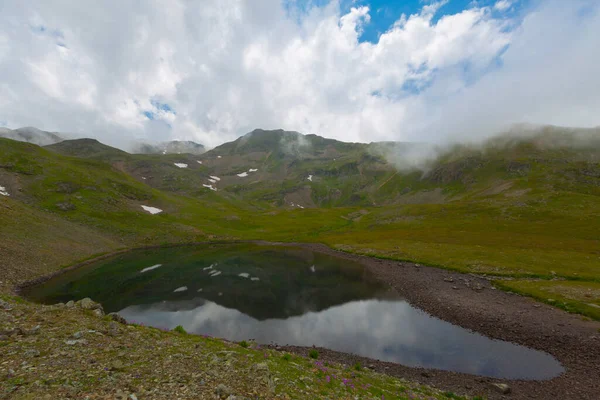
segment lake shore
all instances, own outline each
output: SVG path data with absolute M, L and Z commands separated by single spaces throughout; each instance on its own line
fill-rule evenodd
M 546 352 L 557 358 L 566 369 L 566 373 L 549 381 L 506 381 L 438 370 L 406 367 L 398 364 L 379 361 L 324 349 L 319 349 L 320 358 L 350 365 L 357 363 L 379 372 L 462 394 L 478 395 L 483 394 L 490 399 L 505 398 L 492 383 L 507 383 L 511 389 L 510 398 L 521 399 L 529 398 L 596 399 L 600 389 L 600 384 L 596 378 L 600 373 L 600 324 L 540 303 L 528 298 L 494 289 L 492 278 L 454 272 L 413 263 L 387 260 L 341 252 L 320 244 L 294 243 L 276 243 L 255 241 L 251 243 L 270 245 L 294 245 L 361 263 L 393 291 L 413 305 L 436 317 L 495 339 L 508 341 Z M 42 282 L 56 275 L 126 251 L 122 249 L 111 253 L 102 255 L 20 284 L 15 288 L 18 294 L 25 287 Z M 309 349 L 301 347 L 274 345 L 278 349 L 306 355 Z
M 410 303 L 431 315 L 494 339 L 507 341 L 552 354 L 565 367 L 566 372 L 559 377 L 546 381 L 502 380 L 444 371 L 409 367 L 325 349 L 317 349 L 324 359 L 353 365 L 357 362 L 364 366 L 372 366 L 376 371 L 460 393 L 475 395 L 483 393 L 490 399 L 502 398 L 525 399 L 597 399 L 600 392 L 600 383 L 597 378 L 600 374 L 600 323 L 575 314 L 570 314 L 527 297 L 495 289 L 491 277 L 459 273 L 413 263 L 381 259 L 338 251 L 321 244 L 294 243 L 299 246 L 361 263 L 378 278 Z M 493 383 L 507 383 L 511 388 L 511 395 L 502 395 L 490 385 Z M 307 354 L 309 349 L 295 346 L 272 346 L 300 354 Z

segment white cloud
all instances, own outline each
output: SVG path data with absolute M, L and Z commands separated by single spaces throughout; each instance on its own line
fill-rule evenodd
M 600 125 L 600 79 L 595 69 L 600 61 L 600 4 L 592 0 L 540 0 L 512 19 L 496 12 L 516 7 L 512 1 L 500 0 L 491 6 L 474 6 L 454 15 L 436 16 L 444 10 L 442 1 L 425 7 L 420 13 L 401 17 L 374 43 L 360 42 L 360 33 L 370 21 L 371 10 L 360 6 L 341 14 L 337 3 L 301 10 L 286 10 L 278 0 L 255 2 L 250 0 L 189 2 L 181 0 L 153 0 L 141 6 L 113 0 L 101 3 L 31 0 L 0 5 L 0 75 L 0 119 L 13 128 L 30 124 L 43 129 L 84 134 L 121 147 L 135 139 L 161 140 L 190 139 L 212 146 L 230 140 L 257 127 L 290 129 L 351 141 L 394 140 L 440 140 L 487 135 L 512 123 L 525 122 L 587 126 Z
M 500 0 L 495 3 L 494 8 L 495 9 L 499 11 L 505 11 L 509 9 L 512 5 L 512 1 L 510 0 Z

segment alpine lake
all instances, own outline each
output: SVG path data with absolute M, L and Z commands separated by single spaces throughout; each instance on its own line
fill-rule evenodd
M 374 278 L 362 264 L 299 247 L 283 245 L 231 244 L 208 244 L 194 246 L 136 250 L 99 261 L 67 272 L 29 289 L 24 293 L 31 300 L 47 304 L 52 304 L 89 297 L 102 304 L 106 312 L 117 312 L 129 322 L 168 329 L 181 325 L 189 333 L 219 337 L 232 341 L 253 340 L 260 344 L 315 346 L 409 366 L 444 370 L 504 379 L 545 380 L 560 375 L 565 369 L 549 354 L 511 343 L 491 339 L 429 315 L 403 300 Z

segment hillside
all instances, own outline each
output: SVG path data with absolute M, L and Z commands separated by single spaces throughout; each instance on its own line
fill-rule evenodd
M 45 131 L 32 127 L 24 127 L 13 130 L 6 128 L 0 128 L 0 137 L 20 141 L 26 142 L 42 146 L 57 143 L 64 139 L 57 133 L 53 133 Z
M 543 299 L 553 299 L 561 307 L 599 318 L 597 288 L 600 277 L 598 256 L 600 217 L 600 147 L 596 130 L 572 130 L 550 127 L 543 130 L 500 137 L 478 146 L 463 145 L 437 152 L 437 159 L 415 160 L 415 147 L 423 153 L 423 145 L 351 144 L 293 132 L 258 130 L 199 156 L 171 154 L 133 155 L 89 139 L 59 142 L 44 149 L 35 145 L 0 139 L 0 185 L 9 196 L 0 196 L 0 205 L 12 211 L 0 215 L 3 252 L 14 255 L 16 265 L 25 266 L 33 256 L 20 245 L 15 232 L 26 234 L 18 220 L 29 220 L 36 228 L 33 240 L 48 249 L 58 264 L 69 263 L 93 253 L 142 244 L 200 240 L 216 237 L 227 238 L 323 242 L 342 250 L 423 262 L 456 270 L 522 278 L 541 278 L 545 281 L 503 281 L 502 286 Z M 65 254 L 45 239 L 55 227 L 65 237 L 64 243 L 80 243 L 81 253 Z M 419 160 L 420 165 L 398 170 L 397 166 L 404 153 L 413 164 Z M 142 205 L 164 210 L 156 216 L 142 210 Z M 94 237 L 107 245 L 96 248 L 87 244 Z
M 479 145 L 462 145 L 440 150 L 423 144 L 395 143 L 354 144 L 285 131 L 257 131 L 202 154 L 131 154 L 90 139 L 67 140 L 45 147 L 0 137 L 0 251 L 4 268 L 0 284 L 1 306 L 19 310 L 20 318 L 3 321 L 4 328 L 28 329 L 41 322 L 45 333 L 35 346 L 25 345 L 30 336 L 19 336 L 6 347 L 15 355 L 19 346 L 42 355 L 31 363 L 43 370 L 51 341 L 58 352 L 68 353 L 74 348 L 63 344 L 75 332 L 92 329 L 107 335 L 100 340 L 105 347 L 128 346 L 129 341 L 167 345 L 185 352 L 197 363 L 228 351 L 247 357 L 262 357 L 262 350 L 134 326 L 118 330 L 117 342 L 107 338 L 116 328 L 107 320 L 59 306 L 37 307 L 10 296 L 16 285 L 92 257 L 138 247 L 210 241 L 252 240 L 321 243 L 338 250 L 394 260 L 415 262 L 416 276 L 422 263 L 476 276 L 491 287 L 523 294 L 569 312 L 583 314 L 576 319 L 600 319 L 600 147 L 598 131 L 548 128 L 531 133 L 499 137 Z M 87 373 L 95 377 L 107 367 L 120 383 L 141 367 L 149 380 L 154 379 L 156 363 L 164 365 L 170 353 L 149 358 L 149 353 L 137 346 L 131 357 L 95 356 L 102 368 Z M 433 280 L 423 290 L 446 304 L 433 310 L 447 316 L 448 292 L 459 300 L 466 295 L 473 312 L 478 312 L 468 293 L 483 299 L 469 284 L 471 275 Z M 459 397 L 365 371 L 359 376 L 374 385 L 364 393 L 391 393 L 390 385 L 437 398 Z M 297 366 L 291 369 L 288 359 L 273 351 L 267 364 L 276 377 L 311 376 L 313 365 L 303 357 L 289 356 Z M 306 392 L 338 393 L 317 376 L 314 388 L 285 387 L 285 392 L 300 399 Z M 55 379 L 77 379 L 79 358 L 74 357 L 64 362 L 64 373 L 57 374 Z M 114 387 L 99 382 L 78 388 L 77 393 L 97 392 L 114 393 Z M 34 385 L 7 377 L 8 389 L 37 393 Z M 231 378 L 224 370 L 203 379 L 213 387 Z M 440 380 L 442 386 L 464 393 L 459 379 Z M 488 383 L 479 382 L 472 393 L 495 393 Z M 61 330 L 45 328 L 55 317 L 64 319 Z M 140 394 L 142 385 L 159 387 L 143 379 L 137 387 L 121 390 Z M 498 316 L 506 308 L 491 295 L 486 307 L 496 304 Z M 410 381 L 428 383 L 430 378 L 413 371 Z M 323 307 L 331 306 L 328 291 L 317 296 Z M 348 366 L 329 365 L 340 374 L 354 374 Z M 255 389 L 232 384 L 231 390 L 249 394 Z M 228 304 L 228 297 L 206 291 L 207 296 Z M 515 308 L 529 307 L 545 315 L 550 312 L 525 302 Z M 269 396 L 270 387 L 257 384 L 255 391 Z M 500 338 L 517 341 L 518 335 L 507 337 L 502 329 Z M 231 290 L 239 292 L 238 280 L 232 280 Z M 254 382 L 255 374 L 248 373 L 244 382 Z M 287 290 L 308 297 L 292 285 Z M 251 295 L 260 304 L 261 290 Z M 199 393 L 209 394 L 205 388 L 193 386 Z M 9 357 L 9 362 L 15 364 L 20 357 Z M 519 332 L 514 325 L 507 333 Z M 305 355 L 305 350 L 289 349 Z M 111 365 L 118 358 L 123 364 Z

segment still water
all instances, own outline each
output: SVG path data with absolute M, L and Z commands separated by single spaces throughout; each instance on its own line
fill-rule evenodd
M 167 329 L 182 325 L 188 332 L 225 338 L 236 341 L 253 339 L 260 343 L 274 343 L 285 345 L 317 346 L 410 366 L 432 368 L 509 379 L 549 379 L 563 372 L 561 365 L 550 355 L 511 343 L 493 340 L 430 316 L 389 292 L 361 264 L 297 247 L 242 245 L 211 245 L 134 251 L 72 271 L 29 290 L 28 298 L 50 304 L 89 297 L 103 304 L 106 312 L 118 312 L 129 321 Z

